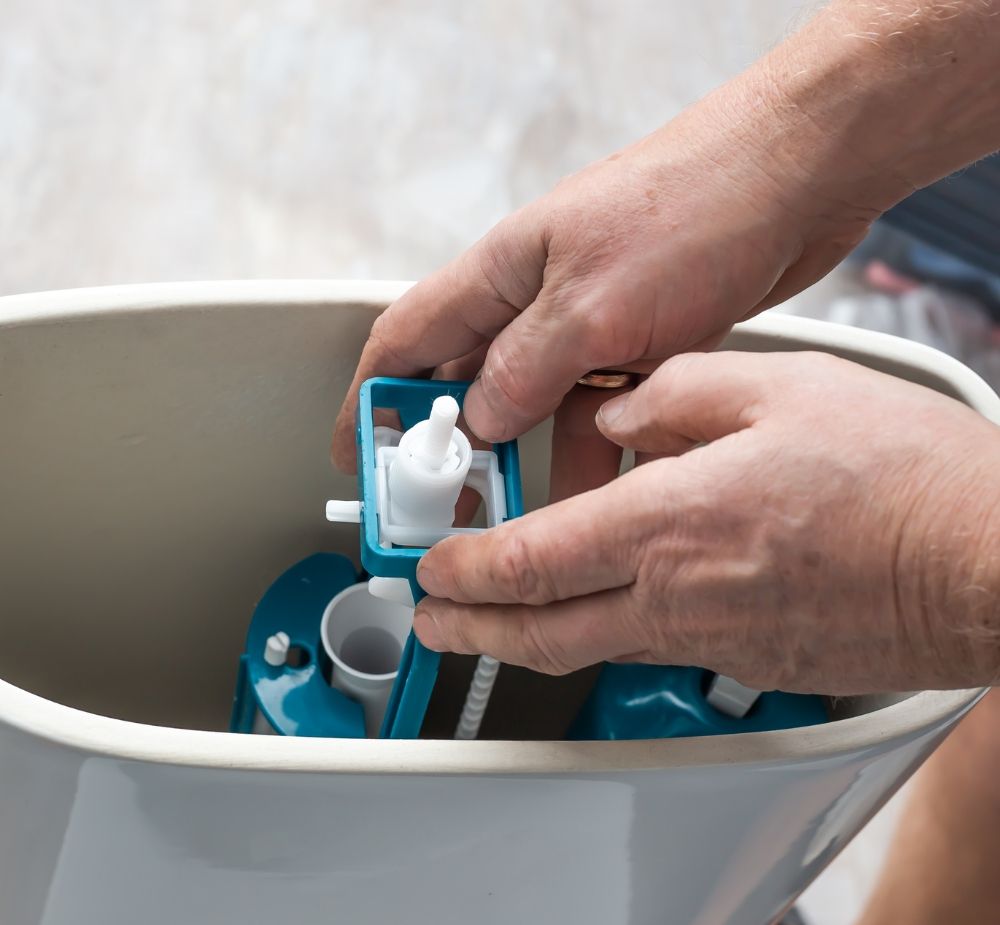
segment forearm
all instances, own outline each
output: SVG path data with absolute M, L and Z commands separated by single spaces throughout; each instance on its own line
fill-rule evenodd
M 748 144 L 765 146 L 779 177 L 808 196 L 824 197 L 868 211 L 882 211 L 912 192 L 1000 147 L 1000 0 L 837 0 L 737 81 L 740 91 L 752 100 L 754 108 L 772 113 L 774 126 L 762 133 L 760 125 L 752 125 Z
M 879 882 L 859 925 L 938 925 L 942 923 L 983 923 L 994 921 L 1000 898 L 1000 879 L 996 875 L 996 859 L 1000 849 L 1000 721 L 1000 690 L 992 692 L 962 723 L 919 774 Z

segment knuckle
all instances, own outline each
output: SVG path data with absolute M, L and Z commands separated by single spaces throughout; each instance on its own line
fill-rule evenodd
M 395 342 L 395 332 L 398 326 L 397 319 L 399 313 L 391 306 L 377 316 L 370 329 L 366 351 L 373 349 L 378 356 L 389 359 L 393 362 L 407 365 L 407 359 L 400 351 Z
M 533 398 L 531 381 L 529 377 L 521 374 L 521 368 L 529 365 L 519 359 L 517 347 L 508 347 L 501 349 L 495 347 L 488 352 L 483 368 L 480 385 L 490 404 L 496 408 L 505 405 L 518 409 L 525 409 L 530 406 Z
M 544 604 L 554 599 L 554 589 L 544 570 L 540 568 L 527 543 L 518 532 L 513 532 L 500 546 L 496 553 L 493 564 L 493 577 L 497 587 L 508 593 L 519 602 L 526 604 Z
M 449 650 L 457 654 L 478 654 L 480 650 L 474 638 L 475 634 L 473 628 L 474 620 L 460 618 L 454 619 L 440 619 L 436 621 L 438 629 Z
M 568 674 L 574 670 L 572 662 L 562 647 L 557 645 L 545 631 L 545 622 L 533 613 L 527 615 L 522 624 L 522 640 L 526 648 L 525 666 L 538 672 L 554 676 L 560 676 Z
M 545 261 L 544 247 L 538 238 L 530 232 L 531 222 L 521 211 L 507 218 L 494 227 L 480 242 L 475 251 L 478 270 L 498 301 L 511 306 L 518 312 L 523 311 L 534 301 L 541 287 Z

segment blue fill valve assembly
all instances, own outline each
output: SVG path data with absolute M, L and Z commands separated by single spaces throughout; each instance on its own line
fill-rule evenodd
M 410 739 L 419 737 L 438 677 L 441 655 L 424 647 L 412 631 L 413 606 L 425 594 L 416 582 L 417 563 L 432 545 L 448 536 L 481 532 L 524 513 L 517 442 L 498 443 L 488 450 L 474 450 L 457 423 L 468 382 L 374 378 L 365 382 L 360 391 L 356 425 L 359 501 L 328 501 L 327 520 L 360 525 L 361 576 L 347 557 L 320 552 L 292 566 L 270 586 L 254 610 L 240 663 L 230 727 L 233 732 L 345 738 L 373 737 Z M 812 725 L 827 721 L 826 706 L 820 697 L 752 690 L 731 679 L 694 667 L 605 664 L 565 737 L 571 739 L 642 739 L 747 732 Z M 455 731 L 455 739 L 476 739 L 501 665 L 487 654 L 478 660 Z M 477 492 L 485 509 L 485 527 L 455 526 L 455 509 L 463 488 Z M 403 430 L 376 425 L 375 409 L 396 413 Z

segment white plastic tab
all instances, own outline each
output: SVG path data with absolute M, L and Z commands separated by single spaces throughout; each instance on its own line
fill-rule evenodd
M 415 606 L 409 582 L 406 578 L 400 578 L 373 576 L 368 580 L 368 588 L 370 596 L 401 604 L 411 608 Z
M 711 682 L 706 697 L 711 706 L 730 717 L 741 718 L 746 715 L 759 697 L 761 692 L 747 687 L 732 678 L 720 675 L 716 675 Z
M 281 631 L 271 636 L 266 640 L 265 649 L 263 657 L 265 662 L 273 667 L 277 667 L 285 664 L 290 646 L 290 638 L 288 634 Z
M 359 524 L 361 519 L 361 501 L 354 501 L 328 500 L 326 506 L 326 517 L 328 521 L 335 522 Z

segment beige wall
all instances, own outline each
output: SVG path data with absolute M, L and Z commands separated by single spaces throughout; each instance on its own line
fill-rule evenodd
M 558 177 L 654 128 L 775 43 L 804 6 L 791 0 L 443 0 L 405 3 L 392 0 L 210 0 L 0 0 L 0 174 L 5 202 L 0 214 L 0 293 L 129 281 L 280 276 L 414 278 L 444 261 L 510 210 L 547 189 Z

